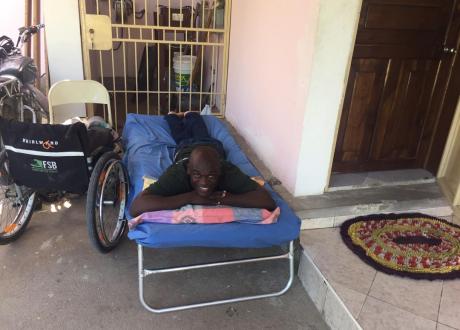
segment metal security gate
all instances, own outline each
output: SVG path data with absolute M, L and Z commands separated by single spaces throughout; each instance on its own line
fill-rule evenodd
M 173 111 L 202 111 L 219 116 L 224 116 L 225 111 L 231 0 L 80 0 L 81 27 L 84 59 L 85 78 L 101 82 L 108 90 L 111 97 L 115 129 L 120 130 L 128 113 L 151 114 L 161 115 Z M 101 109 L 89 109 L 90 114 L 102 114 Z

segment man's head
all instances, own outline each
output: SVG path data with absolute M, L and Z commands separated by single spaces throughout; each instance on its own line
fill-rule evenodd
M 191 185 L 200 196 L 207 197 L 211 195 L 215 190 L 218 184 L 219 178 L 221 174 L 221 163 L 219 154 L 216 149 L 210 146 L 197 146 L 192 152 L 190 156 L 187 169 L 187 173 L 190 177 Z

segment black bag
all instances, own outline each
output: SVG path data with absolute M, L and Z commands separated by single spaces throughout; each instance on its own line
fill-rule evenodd
M 10 173 L 17 184 L 40 190 L 65 191 L 76 193 L 82 193 L 87 190 L 89 179 L 88 167 L 86 162 L 87 148 L 88 144 L 86 126 L 82 123 L 76 123 L 72 125 L 59 125 L 24 123 L 0 118 L 0 130 L 4 145 L 8 155 Z

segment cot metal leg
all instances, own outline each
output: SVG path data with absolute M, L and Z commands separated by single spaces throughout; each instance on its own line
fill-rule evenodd
M 289 252 L 285 254 L 266 257 L 253 258 L 231 261 L 193 265 L 180 267 L 167 268 L 152 270 L 148 269 L 144 269 L 143 262 L 143 246 L 138 243 L 138 267 L 139 289 L 139 296 L 141 304 L 150 312 L 158 313 L 162 313 L 182 310 L 209 306 L 251 300 L 278 296 L 282 295 L 291 287 L 294 276 L 294 249 L 293 240 L 289 244 Z M 206 268 L 237 264 L 264 261 L 275 260 L 277 259 L 288 259 L 289 271 L 289 278 L 285 287 L 279 291 L 265 294 L 246 296 L 228 299 L 218 300 L 200 303 L 163 308 L 155 308 L 146 303 L 144 296 L 144 278 L 150 275 L 171 272 L 176 272 L 194 269 Z

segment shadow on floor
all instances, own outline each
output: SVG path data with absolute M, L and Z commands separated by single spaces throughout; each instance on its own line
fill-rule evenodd
M 164 314 L 151 314 L 142 307 L 138 299 L 137 276 L 137 257 L 135 244 L 127 239 L 112 253 L 105 255 L 100 254 L 91 246 L 87 235 L 84 214 L 84 198 L 72 200 L 72 207 L 53 214 L 43 211 L 36 213 L 25 233 L 18 241 L 0 248 L 0 295 L 2 299 L 0 311 L 1 329 L 94 329 L 105 328 L 128 329 L 259 329 L 327 329 L 320 315 L 296 278 L 292 290 L 280 297 Z M 193 298 L 200 300 L 217 296 L 216 290 L 238 294 L 242 290 L 269 289 L 280 284 L 280 278 L 286 275 L 284 269 L 276 265 L 271 267 L 262 264 L 244 268 L 240 266 L 225 267 L 213 272 L 204 273 L 200 271 L 187 272 L 177 276 L 166 275 L 161 277 L 159 284 L 151 285 L 145 292 L 149 298 L 155 289 L 157 297 L 153 300 L 161 306 L 181 300 L 186 302 Z M 197 249 L 162 250 L 157 253 L 151 249 L 146 249 L 146 263 L 165 264 L 178 261 L 188 264 L 204 259 L 236 256 L 242 251 Z

